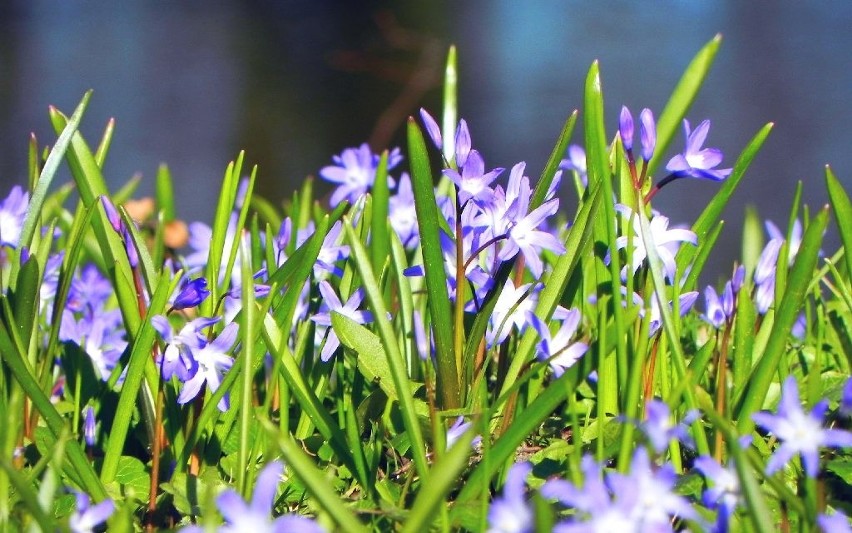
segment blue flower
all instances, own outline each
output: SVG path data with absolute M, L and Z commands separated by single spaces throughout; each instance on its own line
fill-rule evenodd
M 676 272 L 676 263 L 673 256 L 677 251 L 681 242 L 687 242 L 696 246 L 698 242 L 695 232 L 685 229 L 668 229 L 669 219 L 657 213 L 650 221 L 649 228 L 656 251 L 662 262 L 665 276 L 673 283 Z M 641 224 L 638 216 L 633 216 L 632 210 L 626 206 L 619 204 L 615 208 L 623 216 L 625 221 L 633 220 L 633 230 L 634 236 L 632 240 L 633 250 L 633 255 L 622 269 L 622 278 L 626 280 L 626 270 L 629 264 L 634 273 L 642 264 L 647 256 L 646 245 L 642 236 Z M 616 238 L 616 246 L 618 250 L 626 248 L 628 243 L 627 235 Z
M 207 289 L 207 279 L 200 277 L 193 280 L 186 279 L 182 282 L 179 294 L 175 298 L 171 308 L 174 310 L 180 310 L 196 306 L 203 302 L 211 293 Z
M 278 533 L 324 533 L 324 529 L 310 518 L 296 515 L 284 515 L 272 520 L 271 518 L 276 493 L 284 467 L 280 461 L 272 461 L 265 466 L 258 475 L 252 500 L 247 504 L 235 490 L 227 489 L 216 498 L 216 505 L 227 523 L 217 530 L 224 533 L 250 532 L 255 533 L 273 532 Z M 180 531 L 192 533 L 201 533 L 205 530 L 199 526 L 189 526 Z
M 723 467 L 712 458 L 708 456 L 701 456 L 695 460 L 694 465 L 712 485 L 702 494 L 702 500 L 705 505 L 712 509 L 718 508 L 717 525 L 717 531 L 723 533 L 728 530 L 729 522 L 742 498 L 739 479 L 733 464 Z
M 193 320 L 183 326 L 179 333 L 175 334 L 168 319 L 161 315 L 156 315 L 151 318 L 151 324 L 167 344 L 162 354 L 158 356 L 157 363 L 161 368 L 163 379 L 168 380 L 175 374 L 182 383 L 188 381 L 195 373 L 197 366 L 192 351 L 199 351 L 208 342 L 202 330 L 217 322 L 218 318 L 211 318 L 201 317 Z
M 691 411 L 686 414 L 681 422 L 676 424 L 672 424 L 672 416 L 668 404 L 661 400 L 653 399 L 646 404 L 646 420 L 640 424 L 640 428 L 646 436 L 654 451 L 659 454 L 664 452 L 668 447 L 671 441 L 675 440 L 683 442 L 692 448 L 692 440 L 688 433 L 687 425 L 696 419 L 698 415 L 697 411 Z
M 401 242 L 405 248 L 411 250 L 416 248 L 419 242 L 419 229 L 415 207 L 413 193 L 410 179 L 408 173 L 403 173 L 400 178 L 396 194 L 389 198 L 389 211 L 388 215 L 391 226 L 399 237 Z
M 192 377 L 185 382 L 177 400 L 179 404 L 185 404 L 194 399 L 202 391 L 202 386 L 206 384 L 211 392 L 215 392 L 221 383 L 222 377 L 233 366 L 233 358 L 228 355 L 236 341 L 238 330 L 238 323 L 229 323 L 222 331 L 216 339 L 197 350 L 192 351 L 193 359 L 197 365 L 197 369 Z M 224 412 L 229 408 L 229 399 L 227 394 L 218 402 L 218 408 Z
M 796 455 L 800 453 L 805 472 L 809 477 L 816 477 L 819 469 L 819 448 L 824 447 L 852 447 L 852 433 L 844 430 L 823 428 L 823 419 L 829 403 L 825 400 L 818 402 L 809 414 L 804 411 L 800 402 L 797 383 L 794 377 L 790 375 L 782 385 L 782 392 L 777 415 L 761 412 L 752 415 L 754 422 L 773 434 L 782 443 L 767 463 L 766 472 L 770 476 L 789 462 Z
M 559 167 L 564 170 L 570 170 L 576 172 L 583 186 L 587 186 L 588 182 L 586 155 L 584 149 L 578 145 L 570 145 L 567 151 L 568 153 L 568 158 L 561 161 Z
M 580 321 L 580 312 L 576 309 L 566 310 L 557 308 L 558 313 L 553 316 L 562 319 L 562 323 L 555 334 L 551 334 L 547 325 L 532 313 L 528 313 L 528 319 L 541 339 L 537 347 L 537 356 L 539 360 L 548 362 L 556 377 L 560 377 L 565 370 L 574 365 L 579 358 L 583 356 L 589 347 L 584 342 L 571 342 Z
M 488 512 L 489 533 L 528 533 L 533 531 L 534 523 L 534 516 L 532 510 L 526 501 L 525 490 L 526 479 L 532 471 L 532 465 L 527 462 L 513 464 L 508 473 L 502 495 L 493 499 Z
M 103 523 L 111 516 L 115 509 L 115 505 L 111 499 L 106 499 L 92 506 L 89 496 L 82 492 L 75 492 L 76 500 L 76 510 L 71 516 L 69 524 L 70 528 L 73 533 L 91 533 L 95 527 Z
M 333 207 L 345 200 L 353 202 L 366 192 L 373 186 L 380 157 L 372 152 L 368 144 L 364 143 L 359 147 L 346 149 L 338 156 L 333 156 L 334 165 L 323 167 L 320 171 L 320 175 L 325 179 L 339 185 L 330 198 L 329 204 Z M 388 155 L 388 169 L 392 168 L 401 161 L 402 157 L 397 147 Z
M 497 168 L 485 173 L 485 165 L 483 159 L 477 150 L 470 150 L 463 166 L 460 167 L 460 172 L 454 169 L 445 169 L 444 174 L 458 187 L 459 203 L 464 204 L 471 200 L 482 206 L 490 204 L 493 200 L 494 192 L 490 185 L 505 169 Z
M 687 119 L 683 122 L 686 139 L 686 146 L 683 152 L 675 156 L 668 162 L 666 169 L 673 173 L 675 178 L 686 177 L 702 178 L 717 181 L 722 181 L 731 173 L 732 169 L 716 169 L 723 159 L 723 153 L 718 148 L 702 148 L 710 128 L 710 120 L 704 120 L 693 132 Z M 662 187 L 662 182 L 658 187 Z
M 29 194 L 23 190 L 20 186 L 14 186 L 7 197 L 0 204 L 0 246 L 8 246 L 15 248 L 18 246 L 29 201 Z
M 339 338 L 331 326 L 331 312 L 337 312 L 361 324 L 371 322 L 373 318 L 370 311 L 356 310 L 363 300 L 364 295 L 363 288 L 353 292 L 345 304 L 342 303 L 332 287 L 326 280 L 319 282 L 319 289 L 323 299 L 324 312 L 319 313 L 310 318 L 317 324 L 328 328 L 328 335 L 321 353 L 321 361 L 328 361 L 340 344 Z

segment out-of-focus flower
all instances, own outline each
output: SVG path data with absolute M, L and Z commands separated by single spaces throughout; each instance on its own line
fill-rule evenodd
M 96 433 L 96 421 L 95 423 L 94 409 L 90 406 L 88 406 L 83 409 L 83 416 L 84 420 L 83 425 L 83 433 L 85 442 L 88 447 L 92 447 L 95 445 Z
M 805 473 L 810 477 L 815 477 L 819 469 L 819 448 L 824 447 L 852 447 L 852 432 L 838 429 L 827 429 L 823 427 L 824 416 L 828 406 L 825 400 L 818 402 L 809 414 L 804 411 L 800 401 L 797 383 L 794 377 L 790 375 L 783 384 L 777 416 L 766 412 L 759 412 L 752 415 L 754 422 L 768 431 L 782 442 L 767 464 L 766 471 L 767 475 L 771 475 L 785 465 L 797 454 L 801 455 Z
M 528 533 L 533 531 L 534 523 L 534 516 L 532 510 L 526 501 L 525 492 L 526 479 L 532 471 L 532 465 L 526 462 L 513 464 L 508 473 L 502 495 L 495 498 L 491 503 L 488 514 L 489 533 Z
M 447 437 L 446 449 L 450 449 L 467 430 L 472 426 L 472 422 L 466 421 L 463 416 L 459 416 L 447 431 L 446 437 Z M 472 440 L 471 445 L 475 447 L 482 441 L 481 436 L 477 436 Z
M 568 149 L 568 159 L 563 159 L 560 163 L 560 169 L 569 170 L 576 172 L 584 187 L 588 185 L 587 168 L 586 155 L 583 148 L 577 145 L 571 145 Z
M 732 464 L 724 468 L 712 458 L 708 456 L 701 456 L 695 460 L 694 465 L 712 485 L 702 494 L 702 502 L 711 509 L 719 509 L 716 523 L 718 532 L 723 533 L 727 532 L 730 520 L 741 500 L 741 492 L 738 476 Z
M 796 257 L 800 247 L 802 239 L 803 229 L 800 220 L 796 219 L 793 224 L 788 247 L 788 264 L 792 265 Z M 765 220 L 765 228 L 771 240 L 786 241 L 786 236 L 771 220 Z
M 75 511 L 71 516 L 69 524 L 70 528 L 73 533 L 92 533 L 95 527 L 103 523 L 111 516 L 115 509 L 114 502 L 110 499 L 106 499 L 92 506 L 91 501 L 88 495 L 82 492 L 75 492 L 77 506 Z
M 416 248 L 419 242 L 419 229 L 415 207 L 414 198 L 410 179 L 408 173 L 403 173 L 400 178 L 396 194 L 389 198 L 389 219 L 392 227 L 399 237 L 401 242 L 405 248 L 410 250 Z
M 840 510 L 836 510 L 833 514 L 829 515 L 825 514 L 820 514 L 817 518 L 817 522 L 821 529 L 825 533 L 852 533 L 852 526 L 850 526 L 849 518 Z
M 503 342 L 509 335 L 513 326 L 521 333 L 528 323 L 527 314 L 534 309 L 537 301 L 537 294 L 532 290 L 533 284 L 525 284 L 516 288 L 512 280 L 508 278 L 503 289 L 500 293 L 489 321 L 489 327 L 485 334 L 489 347 Z
M 272 519 L 274 499 L 284 467 L 280 461 L 272 461 L 266 465 L 258 475 L 253 496 L 250 502 L 246 503 L 235 490 L 227 489 L 216 498 L 216 505 L 227 523 L 217 530 L 223 533 L 239 533 L 243 532 L 260 533 L 324 533 L 324 529 L 310 518 L 296 515 L 285 515 Z M 201 533 L 205 530 L 199 526 L 189 526 L 180 531 L 187 533 Z
M 660 400 L 654 399 L 646 404 L 646 420 L 640 424 L 640 428 L 647 438 L 655 452 L 659 454 L 666 450 L 672 440 L 680 441 L 692 447 L 692 440 L 688 432 L 688 424 L 695 420 L 699 414 L 695 411 L 689 411 L 679 424 L 672 424 L 672 416 L 668 404 Z
M 320 171 L 320 175 L 326 180 L 339 184 L 330 199 L 329 204 L 333 207 L 346 200 L 353 203 L 373 186 L 380 157 L 372 153 L 370 146 L 365 143 L 359 147 L 345 149 L 340 155 L 333 156 L 334 165 L 323 167 Z M 389 155 L 387 168 L 390 170 L 403 159 L 397 147 Z
M 720 298 L 712 286 L 707 286 L 704 293 L 706 305 L 706 312 L 703 316 L 714 328 L 718 329 L 722 328 L 733 313 L 734 299 L 732 284 L 728 281 Z
M 686 146 L 683 152 L 673 157 L 668 163 L 666 167 L 672 174 L 673 178 L 688 177 L 702 178 L 717 181 L 722 181 L 731 173 L 732 169 L 716 169 L 723 159 L 721 150 L 714 148 L 702 148 L 710 128 L 710 120 L 703 120 L 695 130 L 691 130 L 688 120 L 684 119 L 683 123 L 686 139 Z M 657 187 L 662 187 L 663 181 Z
M 102 380 L 107 381 L 118 362 L 127 344 L 123 337 L 124 331 L 121 325 L 121 314 L 117 311 L 104 312 L 91 317 L 84 317 L 78 321 L 70 310 L 66 309 L 63 313 L 59 336 L 60 340 L 73 342 L 86 352 L 91 359 L 96 372 Z
M 846 382 L 843 389 L 841 402 L 840 407 L 840 411 L 847 416 L 852 415 L 852 377 L 849 377 Z
M 29 193 L 24 191 L 20 186 L 14 186 L 7 197 L 0 204 L 0 246 L 9 246 L 15 248 L 18 246 L 23 225 L 29 202 Z
M 805 312 L 801 312 L 798 316 L 791 329 L 791 334 L 796 340 L 800 342 L 804 341 L 807 331 L 807 324 Z

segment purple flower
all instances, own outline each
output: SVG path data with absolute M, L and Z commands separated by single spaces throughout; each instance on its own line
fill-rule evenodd
M 797 218 L 794 222 L 789 241 L 788 252 L 788 261 L 789 265 L 792 265 L 795 259 L 801 244 L 803 231 L 802 224 Z M 786 236 L 771 220 L 765 220 L 765 228 L 771 240 L 786 241 Z
M 0 204 L 0 247 L 5 245 L 15 248 L 19 245 L 20 237 L 29 202 L 29 193 L 24 191 L 20 186 L 14 186 L 7 197 Z
M 161 366 L 163 379 L 168 380 L 175 374 L 182 383 L 188 381 L 195 373 L 197 366 L 192 351 L 199 351 L 207 342 L 202 330 L 217 322 L 219 318 L 212 318 L 200 317 L 184 325 L 180 332 L 175 335 L 168 319 L 160 314 L 151 318 L 152 325 L 167 344 L 166 348 L 157 359 L 157 364 Z
M 632 151 L 634 135 L 634 123 L 632 115 L 628 108 L 626 106 L 622 106 L 619 119 L 619 132 L 624 149 L 628 152 Z
M 466 422 L 463 416 L 459 416 L 447 431 L 446 436 L 447 440 L 446 445 L 446 449 L 450 449 L 466 431 L 471 428 L 473 422 Z M 472 441 L 471 445 L 475 447 L 481 442 L 481 436 L 476 436 Z
M 97 267 L 92 264 L 87 264 L 72 280 L 66 306 L 70 311 L 86 313 L 90 316 L 99 311 L 114 292 L 110 281 L 103 277 Z M 57 281 L 58 279 L 58 267 L 57 269 Z
M 121 237 L 127 254 L 130 266 L 134 268 L 138 265 L 139 257 L 134 243 L 129 231 L 120 216 L 115 206 L 109 197 L 105 196 L 99 196 L 101 204 L 108 219 L 112 227 Z
M 183 405 L 195 398 L 202 391 L 202 386 L 206 383 L 211 392 L 215 392 L 221 383 L 222 377 L 233 366 L 233 360 L 228 354 L 236 341 L 238 330 L 238 323 L 230 323 L 222 331 L 218 337 L 198 350 L 193 351 L 192 355 L 197 366 L 197 370 L 191 378 L 185 382 L 177 400 L 179 404 Z M 227 394 L 217 403 L 220 411 L 227 411 L 230 402 Z
M 500 533 L 528 533 L 533 531 L 534 523 L 534 516 L 532 510 L 526 501 L 525 492 L 526 479 L 532 471 L 532 465 L 527 462 L 513 464 L 508 473 L 502 495 L 495 498 L 491 503 L 488 514 L 489 532 Z
M 818 402 L 810 413 L 804 412 L 799 397 L 797 383 L 794 377 L 790 376 L 784 381 L 777 415 L 764 412 L 754 413 L 752 417 L 756 424 L 770 432 L 782 442 L 766 466 L 766 475 L 771 475 L 789 462 L 795 454 L 800 454 L 806 474 L 810 477 L 815 477 L 819 469 L 819 448 L 824 447 L 852 447 L 852 433 L 844 430 L 823 428 L 823 420 L 828 404 L 825 400 Z
M 580 312 L 576 309 L 571 309 L 562 315 L 564 319 L 556 333 L 552 336 L 547 325 L 532 313 L 528 313 L 528 319 L 536 330 L 541 339 L 537 347 L 537 355 L 540 360 L 548 362 L 556 377 L 560 377 L 565 370 L 573 365 L 588 350 L 588 346 L 582 342 L 571 342 L 580 321 Z
M 646 404 L 646 421 L 639 425 L 655 452 L 659 454 L 666 450 L 672 440 L 682 441 L 692 448 L 692 440 L 688 433 L 687 425 L 696 419 L 699 414 L 695 411 L 688 412 L 680 424 L 672 424 L 672 416 L 668 404 L 660 400 L 654 399 Z
M 709 179 L 715 181 L 722 181 L 731 173 L 732 169 L 715 169 L 721 163 L 723 156 L 722 152 L 716 148 L 701 149 L 709 132 L 710 120 L 705 120 L 692 132 L 688 120 L 684 119 L 684 127 L 686 138 L 686 146 L 684 152 L 673 157 L 668 163 L 666 167 L 676 178 L 685 177 L 691 177 Z
M 363 299 L 364 295 L 362 288 L 353 292 L 344 306 L 329 283 L 324 280 L 319 283 L 319 289 L 323 299 L 323 306 L 326 310 L 311 317 L 316 324 L 327 327 L 328 335 L 321 353 L 321 359 L 324 363 L 329 360 L 340 344 L 339 338 L 331 326 L 331 313 L 335 312 L 343 315 L 361 324 L 371 322 L 373 318 L 369 311 L 357 310 Z
M 339 185 L 330 198 L 330 205 L 333 207 L 345 200 L 353 202 L 366 192 L 373 186 L 380 157 L 372 153 L 370 147 L 365 143 L 359 147 L 346 149 L 338 156 L 333 156 L 334 165 L 323 167 L 320 171 L 320 175 L 325 179 Z M 389 154 L 388 161 L 388 169 L 392 168 L 402 160 L 398 147 Z
M 656 297 L 652 295 L 651 315 L 649 322 L 649 336 L 653 336 L 659 329 L 662 325 L 662 315 L 660 307 Z M 681 294 L 678 299 L 679 303 L 679 310 L 680 316 L 684 316 L 692 307 L 697 299 L 699 293 L 696 291 L 691 291 L 686 293 Z M 668 304 L 670 309 L 674 308 L 671 300 Z
M 847 416 L 852 415 L 852 377 L 849 377 L 846 382 L 843 389 L 841 402 L 840 407 L 840 411 Z
M 127 344 L 123 337 L 124 331 L 121 325 L 121 316 L 119 312 L 113 311 L 99 314 L 88 318 L 84 318 L 78 321 L 70 310 L 66 309 L 63 314 L 60 329 L 59 340 L 76 343 L 91 359 L 97 375 L 104 381 L 108 380 L 112 371 L 117 364 Z
M 186 279 L 182 282 L 180 290 L 172 305 L 172 310 L 180 310 L 196 306 L 203 302 L 210 294 L 207 288 L 207 279 L 200 277 L 193 280 Z
M 422 107 L 420 110 L 420 116 L 428 134 L 434 144 L 439 150 L 443 148 L 443 143 L 441 131 L 439 126 L 433 117 Z
M 489 347 L 502 343 L 509 335 L 513 326 L 521 333 L 528 323 L 527 314 L 533 311 L 537 302 L 537 294 L 530 290 L 534 284 L 525 284 L 516 288 L 512 280 L 508 278 L 503 289 L 500 293 L 489 321 L 489 327 L 486 333 L 486 337 Z
M 543 272 L 543 263 L 541 257 L 541 251 L 546 249 L 558 254 L 565 254 L 564 245 L 552 234 L 537 228 L 543 225 L 546 219 L 557 212 L 559 204 L 559 199 L 549 200 L 529 213 L 529 207 L 530 195 L 528 182 L 522 180 L 520 193 L 509 208 L 506 214 L 508 221 L 508 238 L 498 254 L 498 259 L 505 261 L 515 256 L 519 251 L 524 257 L 530 271 L 537 280 Z M 526 190 L 522 188 L 527 183 Z
M 820 514 L 817 518 L 818 525 L 820 526 L 821 530 L 827 533 L 852 533 L 852 528 L 850 525 L 849 519 L 841 510 L 836 510 L 832 515 Z
M 95 445 L 96 435 L 96 423 L 94 414 L 94 410 L 91 406 L 87 406 L 83 410 L 84 421 L 83 426 L 83 433 L 85 442 L 88 447 L 92 447 Z
M 78 492 L 74 491 L 76 498 L 76 510 L 71 516 L 69 524 L 70 528 L 73 533 L 91 533 L 95 527 L 103 523 L 111 516 L 115 509 L 115 505 L 111 499 L 106 499 L 92 506 L 89 496 L 82 492 Z
M 412 188 L 410 179 L 408 173 L 403 173 L 400 178 L 396 194 L 389 199 L 389 218 L 391 226 L 399 237 L 401 242 L 405 248 L 411 250 L 417 247 L 419 240 L 419 228 L 416 213 Z
M 587 168 L 586 155 L 584 149 L 577 145 L 571 145 L 568 149 L 568 159 L 563 159 L 560 163 L 560 168 L 566 170 L 571 170 L 577 173 L 583 186 L 587 186 L 588 179 L 587 174 Z
M 713 286 L 707 286 L 704 293 L 706 304 L 706 314 L 702 317 L 717 329 L 722 328 L 733 313 L 733 292 L 731 282 L 726 283 L 725 288 L 720 299 Z
M 656 140 L 656 128 L 653 114 L 650 109 L 646 108 L 640 112 L 640 137 L 642 148 L 642 158 L 647 162 L 652 158 L 655 150 Z
M 459 201 L 462 205 L 471 200 L 482 206 L 490 204 L 493 199 L 494 191 L 489 185 L 503 172 L 504 168 L 497 168 L 486 173 L 483 159 L 477 150 L 470 150 L 465 162 L 460 168 L 461 172 L 453 169 L 445 169 L 444 174 L 458 187 Z
M 705 505 L 712 509 L 718 508 L 717 525 L 717 530 L 721 533 L 728 531 L 729 522 L 742 498 L 740 487 L 739 478 L 732 464 L 724 468 L 712 458 L 708 456 L 701 456 L 695 460 L 694 465 L 712 485 L 702 494 L 702 500 Z
M 275 496 L 284 468 L 283 464 L 278 461 L 272 461 L 266 465 L 258 475 L 255 485 L 255 490 L 251 502 L 246 503 L 235 490 L 227 489 L 216 498 L 217 507 L 228 524 L 218 529 L 221 532 L 249 532 L 260 533 L 265 532 L 322 533 L 326 530 L 309 518 L 296 515 L 284 515 L 271 521 Z M 199 526 L 196 531 L 204 531 Z M 189 527 L 182 531 L 190 531 Z

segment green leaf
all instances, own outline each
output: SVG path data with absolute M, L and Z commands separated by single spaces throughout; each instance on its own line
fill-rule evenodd
M 685 71 L 675 88 L 668 102 L 656 123 L 657 140 L 655 154 L 649 163 L 648 175 L 653 175 L 659 165 L 664 159 L 667 150 L 676 132 L 680 130 L 682 121 L 689 110 L 712 65 L 722 39 L 721 35 L 717 34 L 714 38 L 703 47 L 693 59 Z
M 412 183 L 423 257 L 429 307 L 437 356 L 437 387 L 443 408 L 457 408 L 460 402 L 459 378 L 453 345 L 453 324 L 443 254 L 441 247 L 439 221 L 440 214 L 434 192 L 431 169 L 422 133 L 413 119 L 409 119 L 408 126 L 409 153 L 412 176 Z
M 358 369 L 368 381 L 378 385 L 391 401 L 399 401 L 399 396 L 394 384 L 386 353 L 379 337 L 347 316 L 334 312 L 332 316 L 332 325 L 342 344 L 356 352 L 358 356 Z M 413 399 L 413 403 L 416 413 L 422 417 L 428 417 L 429 413 L 426 403 L 421 400 Z M 407 384 L 409 389 L 405 395 L 411 397 L 420 389 L 422 385 L 409 380 Z
M 846 261 L 848 280 L 852 283 L 852 203 L 843 187 L 829 166 L 825 166 L 825 179 L 832 208 L 835 214 L 837 226 L 846 255 Z
M 371 237 L 370 241 L 372 264 L 377 265 L 382 265 L 390 253 L 389 221 L 388 217 L 389 203 L 389 194 L 387 174 L 388 154 L 386 149 L 381 155 L 376 172 L 376 176 L 372 192 L 372 212 L 370 229 Z
M 756 364 L 745 387 L 736 402 L 737 426 L 741 433 L 748 433 L 754 424 L 750 416 L 760 409 L 771 385 L 783 353 L 792 327 L 804 302 L 815 268 L 822 240 L 829 219 L 829 207 L 825 206 L 808 225 L 801 242 L 797 256 L 787 281 L 787 287 L 780 302 L 775 311 L 775 318 L 765 349 Z
M 150 476 L 145 466 L 139 459 L 129 456 L 122 456 L 119 460 L 115 480 L 122 485 L 123 489 L 120 494 L 114 496 L 134 499 L 147 503 L 150 486 Z
M 410 392 L 408 376 L 406 372 L 407 366 L 403 357 L 386 309 L 382 295 L 368 260 L 367 253 L 348 220 L 345 216 L 343 225 L 350 251 L 360 276 L 369 301 L 385 352 L 393 384 L 396 390 L 405 429 L 412 441 L 412 451 L 415 464 L 420 475 L 425 477 L 429 471 L 425 453 L 425 446 L 415 408 Z
M 88 90 L 84 95 L 71 117 L 62 129 L 59 137 L 50 152 L 32 194 L 24 221 L 19 241 L 21 246 L 30 246 L 42 212 L 42 207 L 49 188 L 57 170 L 61 164 L 66 151 L 81 122 L 83 114 L 87 108 L 92 91 Z
M 438 461 L 424 480 L 402 529 L 402 533 L 423 531 L 434 522 L 439 508 L 449 492 L 457 486 L 462 471 L 468 464 L 468 459 L 472 450 L 471 444 L 474 437 L 474 430 L 471 426 Z
M 107 484 L 114 480 L 123 454 L 124 446 L 128 434 L 137 396 L 143 381 L 146 363 L 151 362 L 151 352 L 155 339 L 155 330 L 150 321 L 153 316 L 164 313 L 168 298 L 175 291 L 180 280 L 180 275 L 168 282 L 168 273 L 164 273 L 165 278 L 161 280 L 152 298 L 148 313 L 134 339 L 126 372 L 114 418 L 112 428 L 107 445 L 100 477 L 103 482 Z
M 454 143 L 455 130 L 458 117 L 457 95 L 458 91 L 457 54 L 456 48 L 453 44 L 448 51 L 445 72 L 443 99 L 442 131 L 444 159 L 448 162 L 454 161 L 455 153 L 455 141 Z
M 161 164 L 158 169 L 156 177 L 156 201 L 158 210 L 163 214 L 162 222 L 167 223 L 173 221 L 176 217 L 176 212 L 174 202 L 174 195 L 171 174 L 166 164 Z
M 278 432 L 276 428 L 270 426 L 265 422 L 267 428 L 278 444 L 287 465 L 307 488 L 310 493 L 318 502 L 321 507 L 336 523 L 336 530 L 350 532 L 361 532 L 367 530 L 348 508 L 344 506 L 340 496 L 332 489 L 328 474 L 321 471 L 317 467 L 290 435 Z

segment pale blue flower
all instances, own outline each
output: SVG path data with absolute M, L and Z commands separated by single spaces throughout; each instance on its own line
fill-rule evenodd
M 229 354 L 237 339 L 238 323 L 229 323 L 212 342 L 208 343 L 198 350 L 192 351 L 193 359 L 197 365 L 197 369 L 192 377 L 184 383 L 177 400 L 179 404 L 185 404 L 197 397 L 205 383 L 211 392 L 215 392 L 220 385 L 223 377 L 231 368 L 234 360 Z M 229 408 L 229 402 L 228 393 L 218 402 L 218 408 L 224 412 Z
M 75 511 L 71 516 L 69 523 L 70 528 L 73 533 L 92 533 L 96 527 L 102 524 L 111 516 L 115 509 L 114 502 L 110 499 L 106 499 L 92 506 L 91 501 L 88 495 L 82 492 L 78 492 L 74 491 L 77 505 Z
M 0 246 L 9 246 L 15 248 L 18 246 L 29 202 L 29 193 L 24 191 L 20 186 L 13 186 L 9 194 L 0 204 Z
M 513 464 L 508 473 L 503 489 L 502 495 L 495 498 L 491 503 L 488 514 L 489 533 L 532 533 L 534 526 L 534 517 L 533 512 L 526 500 L 525 491 L 526 479 L 532 471 L 532 465 L 527 462 Z

